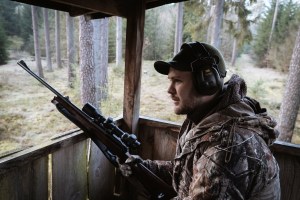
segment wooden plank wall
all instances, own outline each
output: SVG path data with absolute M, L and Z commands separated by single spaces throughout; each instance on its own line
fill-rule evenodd
M 70 199 L 79 200 L 87 198 L 87 163 L 87 140 L 85 140 L 80 142 L 59 150 L 53 153 L 52 156 L 52 200 L 66 199 Z
M 115 172 L 113 166 L 109 164 L 104 156 L 94 144 L 90 150 L 85 134 L 78 130 L 66 134 L 44 144 L 10 155 L 0 158 L 0 200 L 46 200 L 50 199 L 55 200 L 67 199 L 84 200 L 88 198 L 91 200 L 102 199 L 117 199 L 117 197 L 113 196 L 115 183 L 121 180 L 115 180 Z M 142 144 L 139 150 L 140 155 L 145 159 L 168 160 L 172 160 L 175 154 L 176 142 L 180 125 L 164 121 L 141 117 L 139 121 L 139 139 Z M 299 199 L 298 194 L 300 186 L 300 145 L 296 145 L 282 142 L 276 142 L 271 148 L 279 164 L 281 170 L 280 172 L 282 196 L 282 200 L 295 200 Z
M 281 194 L 281 200 L 299 200 L 300 182 L 300 145 L 293 144 L 279 141 L 277 141 L 271 148 L 274 153 L 274 155 L 278 162 L 280 169 Z
M 18 166 L 13 168 L 5 173 L 0 173 L 0 200 L 12 200 L 16 199 L 33 200 L 48 200 L 48 180 L 47 176 L 48 168 L 48 161 L 47 157 L 43 157 L 30 162 L 29 162 L 22 166 Z
M 172 160 L 175 153 L 175 147 L 179 129 L 181 125 L 173 123 L 167 121 L 163 121 L 151 118 L 142 117 L 140 118 L 139 135 L 139 139 L 142 144 L 139 154 L 144 158 L 148 159 L 165 160 Z M 300 145 L 298 145 L 277 141 L 271 147 L 271 149 L 278 162 L 280 168 L 281 190 L 281 200 L 299 200 L 300 182 Z
M 141 117 L 139 121 L 139 139 L 142 145 L 139 151 L 140 156 L 145 159 L 162 160 L 171 160 L 174 158 L 176 147 L 176 143 L 178 134 L 180 127 L 180 125 L 176 123 L 172 123 L 168 121 L 159 120 L 145 117 Z
M 115 169 L 111 163 L 106 159 L 104 155 L 94 143 L 92 143 L 91 147 L 91 151 L 89 157 L 88 181 L 89 189 L 89 198 L 90 200 L 109 199 L 113 199 L 115 182 Z
M 123 116 L 125 124 L 125 131 L 132 132 L 136 133 L 137 131 L 139 116 L 140 104 L 141 76 L 142 57 L 144 34 L 145 10 L 146 0 L 133 0 L 131 7 L 128 13 L 127 19 L 126 38 L 125 66 L 124 85 L 124 95 Z
M 89 149 L 88 141 L 85 134 L 81 131 L 77 130 L 65 134 L 50 141 L 32 148 L 10 155 L 0 158 L 0 200 L 46 200 L 50 199 L 55 200 L 69 199 L 76 200 L 86 200 L 88 197 L 90 200 L 103 199 L 112 199 L 114 183 L 114 169 L 112 165 L 104 164 L 108 162 L 102 153 L 98 148 L 93 148 Z

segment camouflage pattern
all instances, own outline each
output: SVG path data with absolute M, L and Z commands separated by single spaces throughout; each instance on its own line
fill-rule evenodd
M 177 144 L 176 156 L 173 161 L 152 161 L 148 160 L 144 162 L 150 169 L 167 182 L 173 184 L 178 196 L 173 199 L 188 200 L 195 200 L 218 199 L 222 200 L 231 199 L 237 200 L 252 199 L 270 199 L 275 200 L 280 199 L 279 168 L 276 161 L 268 147 L 276 138 L 278 134 L 274 128 L 277 123 L 269 116 L 268 116 L 265 109 L 261 109 L 259 103 L 252 99 L 246 97 L 246 83 L 239 77 L 234 74 L 226 84 L 226 89 L 214 109 L 203 119 L 197 125 L 187 118 L 182 126 Z

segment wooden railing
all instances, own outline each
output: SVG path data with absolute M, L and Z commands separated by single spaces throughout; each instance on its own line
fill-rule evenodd
M 176 141 L 180 125 L 164 121 L 160 121 L 156 119 L 144 118 L 140 118 L 140 129 L 142 144 L 144 145 L 142 150 L 140 154 L 147 158 L 156 159 L 161 159 L 163 158 L 172 159 L 174 154 L 175 150 Z M 300 145 L 294 144 L 278 141 L 277 141 L 270 147 L 279 164 L 280 169 L 281 189 L 281 200 L 299 200 L 300 184 Z
M 300 199 L 299 193 L 300 191 L 300 145 L 296 144 L 287 143 L 287 142 L 276 141 L 271 147 L 271 149 L 273 152 L 278 162 L 280 169 L 281 194 L 282 200 L 296 200 Z
M 94 144 L 90 145 L 84 133 L 79 130 L 74 130 L 55 138 L 50 141 L 34 147 L 0 158 L 0 200 L 46 200 L 50 199 L 55 200 L 67 200 L 71 199 L 86 200 L 88 197 L 90 200 L 103 199 L 117 199 L 119 191 L 115 187 L 119 183 L 116 179 L 114 167 L 109 163 L 98 148 Z M 169 160 L 173 158 L 176 146 L 176 141 L 180 125 L 178 124 L 149 118 L 141 117 L 139 121 L 139 139 L 142 145 L 138 153 L 144 158 Z M 300 145 L 296 145 L 282 142 L 277 142 L 272 146 L 272 150 L 279 163 L 281 170 L 280 174 L 282 193 L 282 200 L 294 200 L 299 199 L 298 194 L 300 186 Z
M 46 143 L 22 151 L 5 157 L 0 158 L 0 200 L 46 200 L 50 199 L 57 200 L 67 200 L 72 199 L 85 200 L 88 196 L 92 199 L 109 199 L 113 192 L 114 169 L 106 160 L 98 149 L 89 146 L 86 136 L 81 130 L 74 130 L 54 139 Z

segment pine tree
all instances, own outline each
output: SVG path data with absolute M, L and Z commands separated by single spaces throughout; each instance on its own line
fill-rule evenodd
M 122 18 L 120 17 L 116 17 L 116 60 L 115 58 L 116 62 L 116 65 L 119 66 L 121 65 L 122 57 L 122 38 L 123 40 L 122 35 Z
M 0 65 L 5 64 L 7 63 L 8 57 L 8 53 L 6 49 L 7 43 L 6 34 L 5 34 L 1 20 L 0 18 L 0 45 L 1 43 L 0 48 Z
M 147 11 L 145 18 L 145 32 L 144 39 L 145 37 L 144 50 L 144 59 L 149 60 L 167 59 L 173 56 L 175 27 L 175 5 L 167 5 L 169 6 L 160 7 L 153 9 Z
M 253 45 L 253 50 L 257 58 L 258 64 L 265 66 L 276 68 L 281 71 L 287 71 L 291 57 L 299 23 L 300 13 L 300 8 L 298 4 L 291 1 L 287 2 L 281 2 L 278 8 L 278 13 L 277 18 L 272 36 L 271 44 L 271 48 L 268 48 L 268 46 L 271 29 L 275 7 L 275 3 L 268 9 L 266 13 L 262 18 L 258 25 L 257 33 L 254 40 Z
M 15 11 L 17 6 L 19 6 L 19 3 L 11 1 L 9 2 L 6 0 L 0 0 L 0 10 L 1 10 L 0 14 L 3 20 L 2 23 L 3 23 L 3 27 L 6 33 L 6 35 L 10 36 L 14 35 L 18 35 L 18 34 L 20 31 L 20 27 L 18 22 L 19 20 L 17 13 Z
M 24 4 L 23 3 L 21 12 L 19 14 L 19 18 L 20 26 L 22 27 L 20 30 L 20 37 L 23 39 L 24 43 L 22 47 L 23 50 L 34 53 L 33 40 L 33 35 L 32 24 L 31 13 L 31 9 L 30 5 Z
M 300 103 L 300 92 L 299 88 L 300 80 L 300 26 L 299 28 L 298 35 L 296 39 L 292 56 L 289 67 L 289 72 L 281 106 L 280 110 L 278 128 L 280 134 L 278 139 L 282 141 L 291 142 L 298 114 Z

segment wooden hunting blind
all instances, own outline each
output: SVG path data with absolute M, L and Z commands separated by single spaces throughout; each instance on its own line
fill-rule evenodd
M 53 139 L 43 144 L 9 155 L 0 158 L 0 200 L 15 200 L 19 199 L 30 200 L 46 200 L 50 198 L 54 200 L 85 199 L 132 199 L 136 198 L 143 199 L 136 194 L 132 188 L 126 186 L 126 182 L 115 170 L 98 149 L 90 147 L 87 143 L 87 137 L 80 129 Z M 166 160 L 170 160 L 174 157 L 177 136 L 180 126 L 175 123 L 139 116 L 140 104 L 140 94 L 142 54 L 144 35 L 145 10 L 171 3 L 176 3 L 184 0 L 62 0 L 17 0 L 18 2 L 52 9 L 67 12 L 72 16 L 86 15 L 93 19 L 114 16 L 119 16 L 127 19 L 127 23 L 125 55 L 125 68 L 123 118 L 116 120 L 116 123 L 134 133 L 139 130 L 138 138 L 142 145 L 138 153 L 144 158 Z M 300 187 L 300 146 L 282 142 L 276 142 L 272 148 L 281 168 L 280 174 L 282 191 L 282 199 L 289 199 L 294 200 L 299 199 L 298 194 Z

